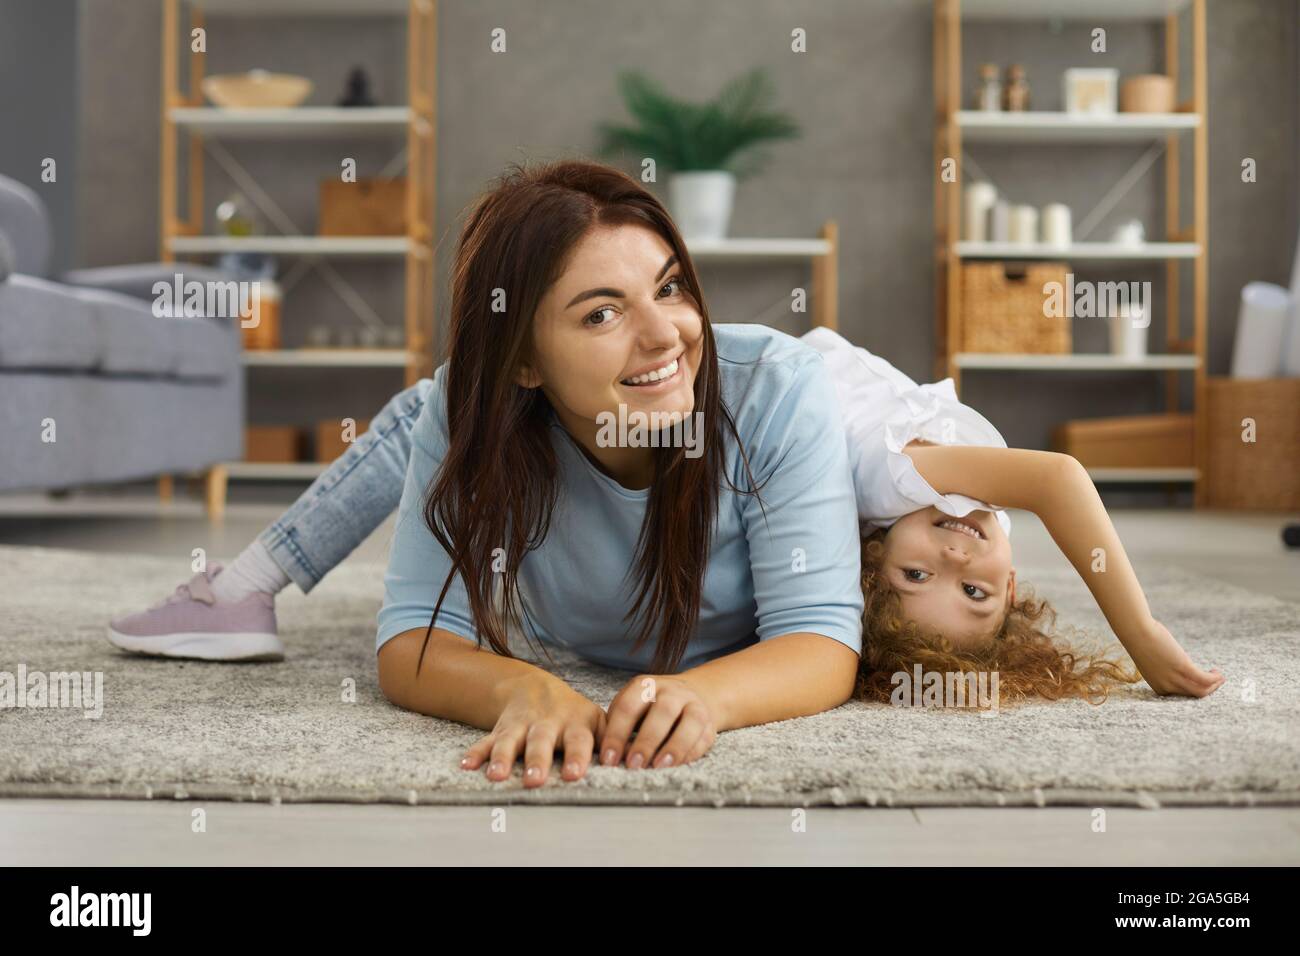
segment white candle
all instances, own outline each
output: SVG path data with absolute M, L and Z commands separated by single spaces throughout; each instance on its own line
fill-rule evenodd
M 1010 218 L 1009 233 L 1009 242 L 1023 244 L 1034 244 L 1038 238 L 1038 212 L 1033 206 L 1025 205 L 1019 205 L 1013 208 Z
M 964 196 L 964 218 L 962 238 L 969 241 L 986 241 L 988 237 L 988 215 L 997 198 L 996 190 L 991 184 L 984 182 L 972 182 L 966 186 Z
M 1046 244 L 1061 247 L 1067 246 L 1071 243 L 1072 237 L 1071 212 L 1068 206 L 1058 203 L 1046 205 L 1042 212 L 1042 241 Z

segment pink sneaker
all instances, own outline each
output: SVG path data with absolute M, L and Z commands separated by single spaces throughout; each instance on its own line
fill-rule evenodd
M 273 596 L 259 591 L 237 602 L 217 601 L 210 583 L 223 566 L 214 562 L 205 573 L 197 574 L 162 602 L 147 610 L 110 622 L 107 639 L 116 646 L 130 652 L 171 657 L 223 661 L 278 661 L 284 659 L 284 648 L 278 636 Z

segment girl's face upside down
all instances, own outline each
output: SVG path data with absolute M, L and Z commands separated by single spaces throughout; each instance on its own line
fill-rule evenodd
M 996 636 L 1015 599 L 1015 579 L 1010 542 L 993 512 L 975 510 L 963 518 L 954 518 L 932 507 L 906 515 L 893 524 L 885 537 L 883 569 L 890 584 L 899 592 L 903 616 L 950 639 L 956 648 L 968 647 Z

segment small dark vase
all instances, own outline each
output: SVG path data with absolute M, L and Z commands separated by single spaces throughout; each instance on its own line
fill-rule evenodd
M 352 69 L 348 76 L 345 93 L 338 101 L 336 105 L 343 107 L 364 107 L 375 106 L 376 102 L 370 93 L 370 80 L 364 69 L 358 67 Z

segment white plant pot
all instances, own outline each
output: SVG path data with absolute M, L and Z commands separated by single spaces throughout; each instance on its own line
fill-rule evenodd
M 716 240 L 726 237 L 733 204 L 736 181 L 734 174 L 727 171 L 697 171 L 673 173 L 669 182 L 669 211 L 684 239 Z

